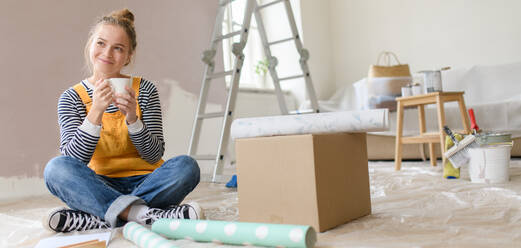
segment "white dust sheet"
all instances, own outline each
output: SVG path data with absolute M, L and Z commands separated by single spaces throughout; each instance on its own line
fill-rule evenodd
M 369 166 L 372 204 L 372 214 L 318 235 L 317 247 L 521 247 L 521 160 L 512 160 L 510 169 L 511 181 L 505 184 L 490 185 L 470 183 L 467 173 L 463 172 L 463 179 L 455 180 L 447 180 L 442 178 L 441 166 L 431 167 L 428 162 L 404 162 L 401 171 L 394 171 L 394 162 L 370 162 Z M 50 195 L 0 203 L 0 247 L 33 247 L 39 239 L 56 235 L 43 229 L 40 221 L 51 208 L 61 206 L 61 202 Z M 201 183 L 198 187 L 188 198 L 199 201 L 209 219 L 234 221 L 238 219 L 237 192 L 226 188 L 221 184 Z M 238 247 L 207 243 L 198 243 L 186 240 L 179 240 L 175 243 L 180 247 Z M 136 247 L 131 243 L 124 239 L 119 228 L 109 247 Z

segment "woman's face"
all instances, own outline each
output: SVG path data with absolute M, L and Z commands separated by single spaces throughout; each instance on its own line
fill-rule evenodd
M 119 75 L 122 68 L 130 62 L 131 55 L 130 52 L 130 44 L 129 39 L 124 29 L 116 25 L 102 24 L 97 29 L 93 36 L 92 42 L 90 45 L 89 57 L 93 67 L 94 74 L 102 74 L 110 77 Z

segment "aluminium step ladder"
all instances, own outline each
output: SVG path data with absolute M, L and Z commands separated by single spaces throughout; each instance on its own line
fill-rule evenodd
M 268 61 L 268 69 L 273 80 L 274 88 L 281 112 L 284 115 L 296 113 L 319 113 L 318 105 L 307 62 L 309 58 L 309 52 L 303 48 L 302 43 L 298 32 L 289 0 L 276 0 L 263 5 L 258 5 L 257 0 L 246 0 L 243 22 L 241 29 L 237 31 L 226 34 L 222 34 L 222 24 L 224 20 L 225 11 L 228 5 L 237 0 L 220 0 L 209 49 L 203 52 L 202 59 L 205 64 L 204 75 L 200 92 L 196 115 L 194 121 L 188 154 L 197 160 L 208 160 L 215 161 L 212 178 L 212 182 L 217 182 L 217 176 L 222 174 L 226 151 L 228 145 L 231 125 L 234 112 L 242 66 L 244 61 L 244 55 L 243 51 L 246 44 L 250 27 L 250 22 L 253 14 L 256 21 L 263 46 L 264 51 Z M 267 38 L 266 32 L 260 11 L 265 8 L 272 6 L 279 3 L 284 5 L 287 16 L 292 33 L 290 37 L 281 40 L 269 42 Z M 300 56 L 299 62 L 303 74 L 283 78 L 279 78 L 276 68 L 278 61 L 276 57 L 272 56 L 270 47 L 276 44 L 294 41 L 295 46 Z M 307 93 L 313 109 L 305 111 L 288 111 L 280 83 L 282 81 L 290 80 L 304 77 Z M 198 155 L 197 151 L 201 130 L 203 120 L 210 118 L 223 118 L 219 143 L 216 155 Z M 231 75 L 231 84 L 228 90 L 225 108 L 224 112 L 217 112 L 205 113 L 209 85 L 213 79 L 226 77 Z M 219 43 L 235 36 L 240 36 L 240 42 L 233 43 L 231 51 L 235 57 L 235 61 L 232 69 L 228 71 L 214 72 L 215 66 L 214 58 Z

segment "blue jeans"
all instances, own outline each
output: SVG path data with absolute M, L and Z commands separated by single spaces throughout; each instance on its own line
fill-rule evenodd
M 150 174 L 118 178 L 112 178 L 97 174 L 80 160 L 69 156 L 58 156 L 49 161 L 44 170 L 44 177 L 46 185 L 50 192 L 59 198 L 72 209 L 79 210 L 98 216 L 114 227 L 123 225 L 124 221 L 118 219 L 118 215 L 130 205 L 134 203 L 142 203 L 155 208 L 165 208 L 171 205 L 178 205 L 196 186 L 200 180 L 200 170 L 196 161 L 188 156 L 179 156 L 168 160 Z

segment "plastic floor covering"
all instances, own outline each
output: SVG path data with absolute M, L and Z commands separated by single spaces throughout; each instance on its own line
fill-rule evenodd
M 441 166 L 431 167 L 428 162 L 404 162 L 401 171 L 394 171 L 394 162 L 369 162 L 371 188 L 372 214 L 318 235 L 317 247 L 507 247 L 521 247 L 521 160 L 513 159 L 511 163 L 510 173 L 511 179 L 510 183 L 492 185 L 471 183 L 468 178 L 468 174 L 463 171 L 462 179 L 447 180 L 442 178 Z M 41 220 L 50 209 L 64 205 L 57 199 L 48 195 L 0 203 L 0 247 L 33 247 L 40 239 L 57 235 L 42 228 Z M 203 208 L 208 219 L 233 221 L 238 220 L 237 191 L 226 188 L 221 184 L 201 183 L 196 190 L 189 195 L 189 199 L 198 201 Z M 199 243 L 187 240 L 176 240 L 177 247 L 238 247 L 212 243 Z M 109 247 L 138 247 L 123 237 L 120 228 L 116 233 Z

